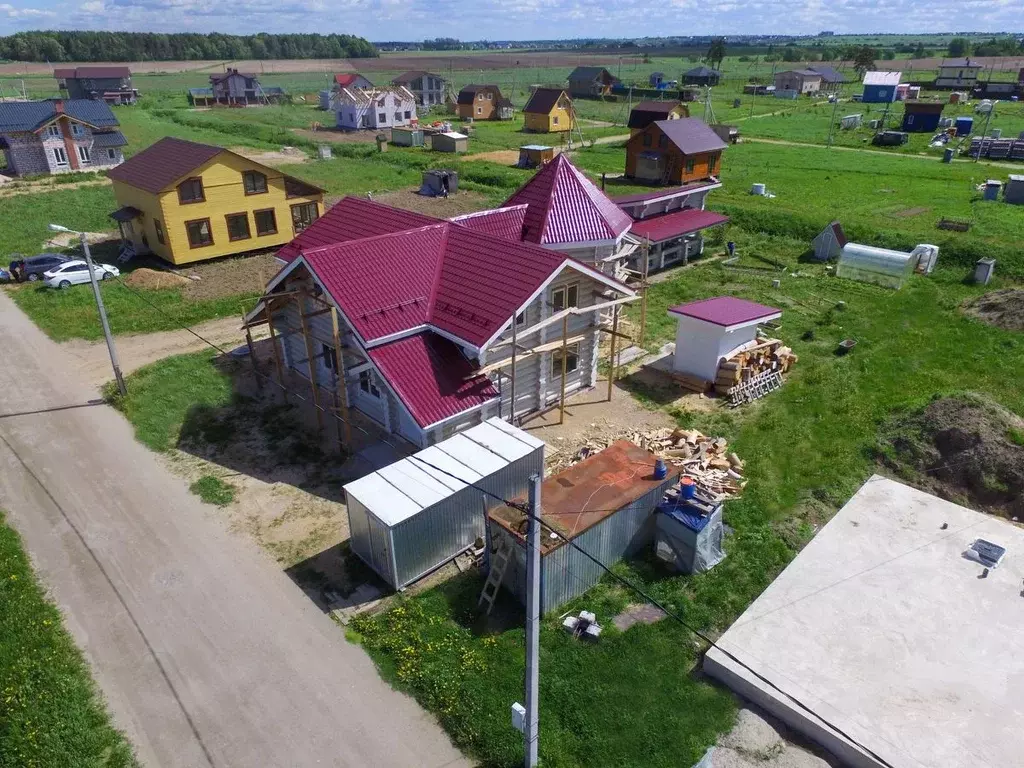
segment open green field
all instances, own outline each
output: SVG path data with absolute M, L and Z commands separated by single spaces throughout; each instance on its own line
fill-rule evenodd
M 63 626 L 61 614 L 37 580 L 18 534 L 7 525 L 0 509 L 0 768 L 128 768 L 136 765 L 132 748 L 121 733 L 114 728 L 81 653 Z

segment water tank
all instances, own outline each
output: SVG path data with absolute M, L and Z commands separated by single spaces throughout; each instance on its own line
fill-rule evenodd
M 955 122 L 956 132 L 956 136 L 967 136 L 971 134 L 973 126 L 973 118 L 969 117 L 957 117 Z

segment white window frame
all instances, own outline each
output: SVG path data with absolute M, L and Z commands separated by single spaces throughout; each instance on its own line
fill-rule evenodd
M 570 307 L 579 307 L 579 283 L 572 283 L 554 288 L 551 295 L 551 307 L 556 311 L 561 311 Z
M 78 145 L 76 149 L 77 149 L 78 156 L 80 163 L 91 163 L 91 155 L 90 148 L 85 145 Z
M 62 134 L 58 125 L 55 123 L 48 126 L 46 130 L 48 138 L 62 138 Z
M 69 160 L 64 147 L 52 147 L 51 150 L 56 166 L 61 167 L 69 166 Z
M 573 374 L 580 370 L 580 342 L 566 345 L 566 376 Z M 562 374 L 561 359 L 562 351 L 562 347 L 560 346 L 552 351 L 551 358 L 551 379 L 560 379 Z

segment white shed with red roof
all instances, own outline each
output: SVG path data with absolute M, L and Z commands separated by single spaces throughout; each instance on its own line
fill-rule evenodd
M 731 357 L 736 351 L 756 341 L 756 331 L 759 324 L 780 318 L 782 310 L 731 296 L 720 296 L 679 305 L 668 309 L 669 316 L 677 320 L 676 343 L 673 364 L 673 370 L 714 382 L 721 359 Z

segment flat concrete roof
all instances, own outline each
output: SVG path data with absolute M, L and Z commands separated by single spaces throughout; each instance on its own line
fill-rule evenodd
M 973 511 L 879 476 L 872 477 L 720 639 L 720 646 L 783 691 L 779 692 L 715 648 L 706 654 L 704 670 L 824 746 L 850 766 L 881 766 L 869 753 L 876 754 L 895 768 L 968 768 L 1022 765 L 1021 722 L 1024 712 L 1024 583 L 1024 530 L 1007 521 Z M 983 565 L 964 556 L 979 537 L 1002 546 L 1008 550 L 1000 565 L 983 578 Z M 824 723 L 822 717 L 868 749 L 861 750 Z M 788 697 L 797 699 L 814 713 L 805 712 Z

